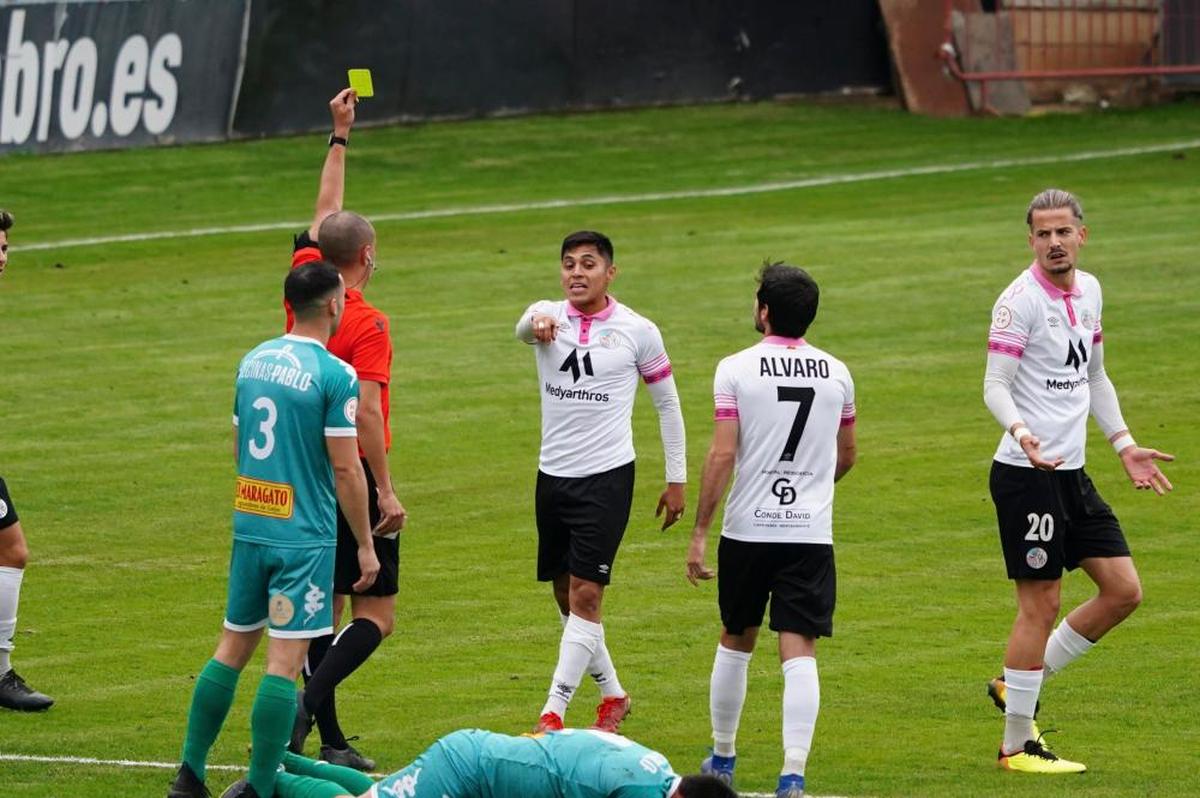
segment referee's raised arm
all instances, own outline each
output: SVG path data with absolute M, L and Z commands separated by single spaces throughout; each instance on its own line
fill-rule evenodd
M 345 179 L 345 158 L 351 129 L 355 120 L 355 110 L 358 100 L 355 89 L 347 88 L 339 92 L 329 103 L 332 120 L 332 130 L 329 140 L 329 146 L 321 175 L 313 220 L 308 232 L 310 238 L 317 242 L 320 225 L 328 216 L 342 209 Z

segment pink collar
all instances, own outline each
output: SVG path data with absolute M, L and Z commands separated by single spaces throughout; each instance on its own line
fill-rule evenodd
M 1068 296 L 1076 298 L 1080 297 L 1082 293 L 1077 281 L 1075 283 L 1069 291 L 1065 291 L 1050 281 L 1036 261 L 1031 265 L 1030 270 L 1034 278 L 1052 300 L 1060 299 Z
M 567 314 L 570 317 L 576 317 L 591 320 L 605 321 L 610 318 L 616 308 L 618 303 L 610 295 L 606 297 L 606 307 L 598 313 L 591 315 L 585 314 L 568 301 Z
M 808 345 L 804 338 L 793 338 L 775 335 L 769 335 L 762 338 L 762 343 L 792 347 Z

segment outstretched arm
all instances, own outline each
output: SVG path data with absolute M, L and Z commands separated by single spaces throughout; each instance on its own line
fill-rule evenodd
M 1103 362 L 1104 350 L 1103 343 L 1098 341 L 1094 345 L 1088 367 L 1090 395 L 1090 410 L 1097 423 L 1116 451 L 1128 476 L 1135 487 L 1140 490 L 1153 490 L 1161 496 L 1174 488 L 1161 471 L 1155 461 L 1173 461 L 1173 455 L 1138 446 L 1123 419 L 1114 385 L 1108 377 Z
M 328 216 L 342 209 L 344 192 L 346 147 L 338 144 L 332 144 L 329 148 L 322 171 L 313 221 L 309 229 L 309 237 L 314 241 L 319 241 L 319 226 Z M 354 121 L 357 95 L 353 89 L 346 88 L 337 94 L 329 103 L 333 124 L 333 135 L 347 140 Z

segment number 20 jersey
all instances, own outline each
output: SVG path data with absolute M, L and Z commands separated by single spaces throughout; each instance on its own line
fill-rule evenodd
M 722 535 L 739 541 L 832 544 L 832 511 L 837 453 L 837 435 L 840 427 L 855 424 L 854 384 L 846 366 L 834 357 L 802 340 L 769 335 L 756 345 L 721 360 L 714 378 L 715 420 L 737 420 L 739 435 L 734 481 L 725 508 Z
M 335 490 L 325 437 L 354 437 L 359 385 L 354 368 L 330 353 L 316 340 L 290 334 L 264 342 L 247 354 L 240 363 L 236 384 L 233 421 L 237 428 L 237 485 L 234 502 L 233 532 L 236 540 L 289 548 L 328 547 L 336 545 Z

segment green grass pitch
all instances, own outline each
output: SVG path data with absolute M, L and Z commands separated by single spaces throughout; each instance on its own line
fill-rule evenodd
M 534 358 L 511 334 L 517 316 L 534 298 L 557 297 L 557 245 L 565 233 L 584 226 L 609 232 L 617 248 L 616 295 L 660 324 L 676 370 L 688 431 L 692 507 L 711 430 L 711 374 L 719 358 L 756 340 L 749 317 L 756 266 L 768 256 L 810 267 L 824 294 L 810 339 L 846 361 L 857 380 L 860 464 L 839 486 L 835 526 L 840 576 L 836 637 L 818 645 L 823 701 L 807 778 L 814 795 L 1185 796 L 1200 793 L 1198 564 L 1200 268 L 1200 149 L 1054 163 L 1074 153 L 1200 139 L 1200 105 L 1186 103 L 1145 110 L 1019 119 L 928 120 L 887 108 L 768 104 L 638 111 L 357 130 L 349 152 L 348 207 L 370 214 L 722 187 L 1000 159 L 1050 159 L 1028 165 L 905 176 L 779 192 L 380 222 L 378 272 L 367 293 L 394 321 L 393 469 L 412 522 L 403 537 L 398 631 L 338 695 L 344 724 L 384 769 L 401 766 L 443 732 L 468 725 L 521 733 L 534 723 L 550 680 L 560 628 L 546 587 L 534 581 L 533 483 L 539 434 Z M 0 283 L 0 460 L 31 545 L 14 660 L 21 673 L 59 702 L 44 716 L 0 715 L 0 753 L 175 761 L 194 676 L 215 645 L 223 608 L 232 480 L 229 421 L 233 373 L 241 353 L 281 329 L 280 288 L 291 248 L 288 231 L 241 233 L 20 252 L 20 245 L 96 236 L 296 220 L 308 224 L 325 138 L 319 136 L 130 152 L 0 159 L 0 204 L 16 213 L 11 263 Z M 1146 588 L 1142 609 L 1043 692 L 1043 727 L 1056 727 L 1055 748 L 1091 766 L 1086 777 L 1048 780 L 998 772 L 993 763 L 1002 723 L 983 690 L 999 666 L 1014 606 L 997 545 L 985 476 L 1000 430 L 981 403 L 981 379 L 991 302 L 1029 258 L 1022 215 L 1031 195 L 1052 184 L 1080 194 L 1092 233 L 1081 263 L 1103 281 L 1108 367 L 1137 440 L 1180 456 L 1167 470 L 1177 489 L 1167 499 L 1134 492 L 1093 425 L 1089 472 L 1122 519 Z M 695 769 L 708 743 L 707 687 L 718 625 L 713 584 L 692 589 L 683 572 L 690 520 L 663 534 L 652 517 L 663 474 L 655 414 L 644 395 L 634 413 L 639 475 L 634 511 L 606 604 L 607 640 L 635 706 L 625 733 L 665 753 L 681 773 Z M 0 791 L 5 797 L 162 795 L 170 773 L 147 768 L 0 761 Z M 773 636 L 765 635 L 753 663 L 739 742 L 739 782 L 744 790 L 771 790 L 779 764 L 780 678 Z M 260 656 L 251 666 L 211 762 L 242 764 Z M 567 722 L 588 723 L 596 689 L 583 685 Z M 1066 579 L 1064 605 L 1089 595 L 1086 576 Z M 234 776 L 214 773 L 216 790 Z

